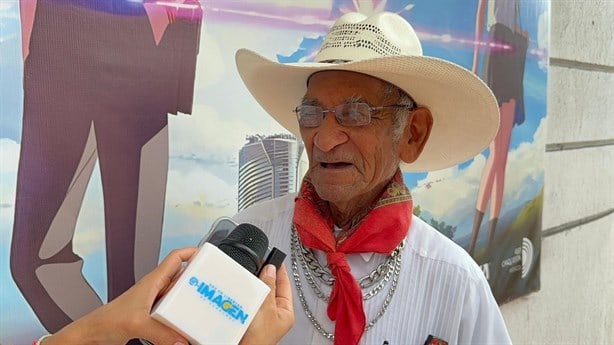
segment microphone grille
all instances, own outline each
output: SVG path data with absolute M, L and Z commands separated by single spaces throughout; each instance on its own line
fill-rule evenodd
M 262 261 L 268 247 L 268 239 L 266 235 L 262 230 L 255 226 L 250 224 L 245 223 L 239 225 L 222 241 L 218 247 L 221 250 L 250 272 L 256 274 Z

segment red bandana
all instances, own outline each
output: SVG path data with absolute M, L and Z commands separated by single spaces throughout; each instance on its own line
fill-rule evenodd
M 351 236 L 344 240 L 337 241 L 332 233 L 334 224 L 328 203 L 320 199 L 307 176 L 303 181 L 300 191 L 295 200 L 296 201 L 293 222 L 302 243 L 307 247 L 323 251 L 327 254 L 327 263 L 335 279 L 327 310 L 328 317 L 335 322 L 334 344 L 358 344 L 366 326 L 366 318 L 363 306 L 362 293 L 357 281 L 353 276 L 345 257 L 347 253 L 375 252 L 385 254 L 390 254 L 407 235 L 412 217 L 413 205 L 410 193 L 403 180 L 402 173 L 398 170 L 381 195 L 371 206 L 370 211 L 352 230 Z

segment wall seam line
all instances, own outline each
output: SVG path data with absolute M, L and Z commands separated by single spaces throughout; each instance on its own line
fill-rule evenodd
M 549 64 L 552 66 L 569 68 L 572 69 L 576 69 L 588 71 L 592 71 L 610 73 L 614 73 L 614 66 L 610 66 L 606 65 L 590 63 L 573 60 L 557 58 L 552 58 L 552 56 L 549 60 Z
M 554 143 L 546 144 L 545 151 L 550 152 L 581 149 L 598 147 L 614 145 L 614 139 L 601 139 L 603 140 L 580 141 L 572 142 Z
M 614 208 L 609 209 L 593 215 L 588 216 L 553 227 L 543 230 L 541 234 L 542 238 L 548 237 L 559 233 L 567 231 L 582 225 L 590 223 L 614 213 Z

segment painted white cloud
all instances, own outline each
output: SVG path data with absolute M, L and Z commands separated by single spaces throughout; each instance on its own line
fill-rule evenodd
M 169 123 L 169 139 L 170 143 L 169 150 L 170 157 L 195 155 L 200 156 L 208 153 L 217 154 L 221 156 L 229 155 L 233 155 L 238 151 L 245 141 L 245 134 L 252 130 L 245 123 L 236 118 L 230 117 L 222 118 L 212 106 L 196 105 L 191 116 L 181 116 L 171 117 Z
M 226 183 L 217 177 L 211 174 L 203 167 L 196 167 L 188 172 L 173 170 L 169 171 L 168 185 L 166 199 L 166 207 L 191 218 L 200 219 L 214 219 L 223 215 L 233 215 L 236 211 L 236 201 L 234 200 L 237 194 L 237 186 Z
M 466 169 L 460 171 L 457 167 L 429 173 L 423 180 L 417 182 L 417 186 L 425 186 L 431 182 L 430 188 L 421 187 L 412 191 L 416 203 L 433 215 L 436 219 L 443 220 L 451 224 L 459 224 L 469 215 L 474 215 L 479 183 L 486 159 L 484 155 L 478 154 Z M 536 194 L 535 188 L 535 182 L 543 182 L 543 169 L 546 119 L 543 117 L 534 135 L 533 141 L 529 143 L 523 143 L 515 150 L 511 151 L 508 155 L 504 195 L 504 208 L 515 205 L 514 201 L 525 201 Z M 514 173 L 512 169 L 519 173 Z
M 550 35 L 550 10 L 546 10 L 538 17 L 537 36 L 537 41 L 538 49 L 542 52 L 546 52 L 544 55 L 540 57 L 538 64 L 542 70 L 547 71 L 548 65 L 548 54 Z
M 426 210 L 439 220 L 444 219 L 449 223 L 456 224 L 452 222 L 459 219 L 458 214 L 462 215 L 467 211 L 463 209 L 470 204 L 470 199 L 477 194 L 477 189 L 475 185 L 479 182 L 479 177 L 485 161 L 483 155 L 478 155 L 474 160 L 472 164 L 464 170 L 460 170 L 456 167 L 439 171 L 429 173 L 423 180 L 417 182 L 417 186 L 427 186 L 431 181 L 430 188 L 417 188 L 412 192 L 416 203 L 424 210 Z
M 521 173 L 516 174 L 510 173 L 509 168 L 506 172 L 506 186 L 504 198 L 511 200 L 524 200 L 528 197 L 535 195 L 534 184 L 527 183 L 531 181 L 543 181 L 543 167 L 545 155 L 546 131 L 546 123 L 547 119 L 543 117 L 534 134 L 532 143 L 523 143 L 515 150 L 509 153 L 508 159 L 513 167 Z M 510 187 L 508 188 L 508 182 Z
M 538 21 L 537 44 L 540 49 L 548 49 L 550 36 L 549 34 L 550 26 L 550 14 L 549 10 L 545 10 L 544 12 L 539 15 Z
M 212 87 L 222 79 L 225 73 L 227 67 L 220 48 L 219 41 L 207 31 L 206 24 L 201 31 L 199 47 L 199 53 L 196 67 L 195 88 L 195 92 L 200 92 L 208 87 Z
M 10 0 L 4 1 L 0 1 L 0 18 L 11 18 L 16 19 L 19 17 L 18 14 L 18 10 L 17 6 L 18 0 Z
M 6 138 L 0 138 L 0 173 L 16 173 L 19 156 L 20 145 L 12 139 Z
M 237 209 L 237 204 L 236 200 L 237 190 L 236 182 L 228 183 L 211 173 L 207 166 L 198 165 L 189 170 L 170 170 L 168 179 L 163 236 L 167 243 L 171 237 L 193 238 L 197 242 L 209 229 L 214 220 L 223 216 L 231 216 L 235 214 Z
M 14 209 L 17 165 L 19 157 L 20 144 L 10 139 L 2 138 L 0 141 L 0 238 L 9 238 L 12 229 Z

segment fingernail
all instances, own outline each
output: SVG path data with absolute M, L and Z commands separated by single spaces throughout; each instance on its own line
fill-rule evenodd
M 274 265 L 270 264 L 269 264 L 265 266 L 265 276 L 272 278 L 276 278 L 276 269 Z
M 178 341 L 173 344 L 175 345 L 186 345 L 186 344 L 180 341 Z

